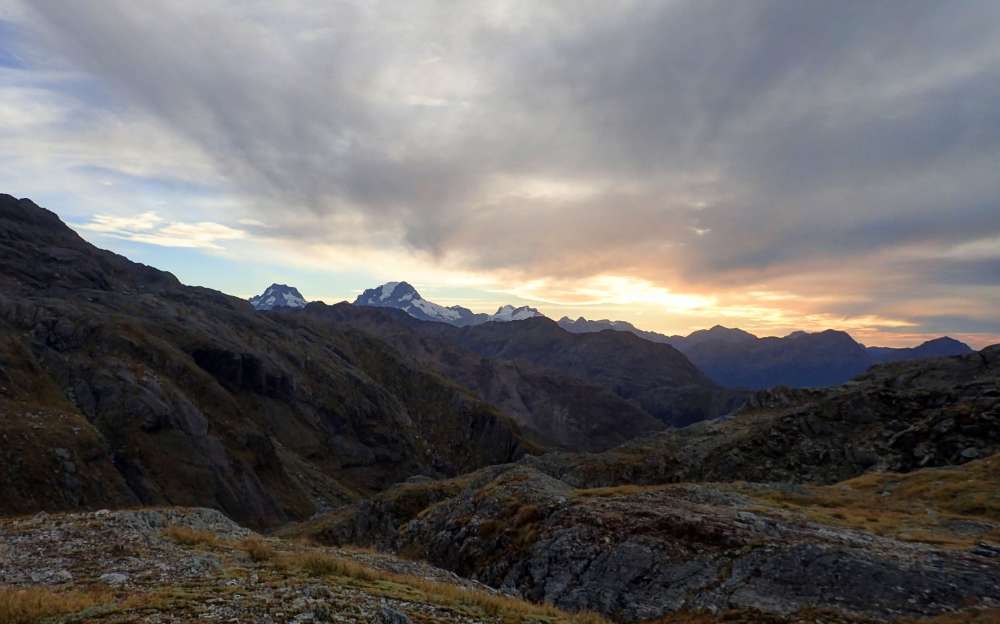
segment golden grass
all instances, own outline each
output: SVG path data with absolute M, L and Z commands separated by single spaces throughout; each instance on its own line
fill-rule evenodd
M 341 557 L 321 552 L 309 552 L 290 555 L 282 559 L 282 564 L 286 567 L 290 567 L 300 569 L 308 575 L 316 577 L 327 576 L 337 576 L 369 581 L 377 580 L 380 576 L 376 570 Z
M 430 580 L 424 578 L 379 570 L 333 554 L 320 552 L 305 552 L 287 555 L 278 559 L 278 565 L 291 569 L 297 569 L 312 577 L 337 577 L 349 579 L 362 583 L 366 590 L 390 595 L 402 591 L 410 598 L 448 607 L 463 607 L 474 608 L 486 615 L 500 619 L 505 624 L 527 624 L 531 622 L 541 622 L 571 624 L 609 624 L 602 616 L 591 613 L 568 613 L 549 605 L 541 605 L 508 596 Z
M 636 495 L 646 492 L 665 489 L 670 486 L 660 485 L 652 485 L 648 486 L 634 485 L 629 484 L 616 486 L 581 489 L 574 490 L 573 494 L 578 497 L 585 498 L 601 498 Z
M 32 624 L 47 618 L 76 613 L 112 601 L 111 594 L 105 591 L 57 591 L 44 587 L 35 586 L 22 588 L 0 587 L 0 622 L 7 624 Z
M 810 520 L 865 530 L 869 532 L 904 540 L 963 548 L 984 540 L 1000 543 L 1000 528 L 970 534 L 953 528 L 956 522 L 967 521 L 979 522 L 986 527 L 1000 522 L 1000 454 L 957 467 L 919 470 L 911 473 L 870 473 L 830 486 L 803 486 L 800 492 L 750 492 L 758 498 L 804 514 Z
M 527 624 L 531 622 L 561 622 L 567 624 L 608 624 L 607 620 L 598 614 L 588 612 L 568 613 L 548 604 L 537 604 L 509 596 L 471 589 L 461 586 L 437 582 L 422 578 L 388 573 L 381 573 L 380 579 L 409 587 L 418 591 L 426 601 L 442 606 L 453 607 L 471 607 L 480 611 L 485 615 L 498 618 L 504 624 Z
M 990 609 L 978 609 L 946 614 L 930 618 L 920 619 L 903 619 L 898 621 L 897 624 L 995 624 L 1000 621 L 1000 608 L 992 608 Z
M 258 537 L 249 537 L 239 541 L 236 545 L 239 549 L 244 551 L 250 556 L 252 560 L 259 563 L 273 559 L 276 555 L 275 550 L 265 541 Z
M 216 546 L 219 542 L 218 536 L 212 532 L 178 525 L 169 525 L 163 531 L 163 535 L 179 544 L 187 546 L 205 545 L 206 546 Z

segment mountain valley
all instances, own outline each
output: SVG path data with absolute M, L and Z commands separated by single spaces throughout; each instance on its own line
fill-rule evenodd
M 674 343 L 646 338 L 622 326 L 574 332 L 537 313 L 506 306 L 482 322 L 442 322 L 373 301 L 425 301 L 405 282 L 367 292 L 360 304 L 309 302 L 293 287 L 276 283 L 252 302 L 180 283 L 174 276 L 94 247 L 29 199 L 0 198 L 0 513 L 0 611 L 30 608 L 62 622 L 174 622 L 226 620 L 272 622 L 453 622 L 601 624 L 607 622 L 988 622 L 1000 612 L 1000 345 L 962 354 L 964 344 L 943 340 L 905 352 L 866 349 L 841 331 L 760 339 L 741 331 L 715 327 Z M 798 367 L 800 386 L 826 370 L 828 384 L 867 362 L 847 383 L 821 388 L 729 389 L 701 370 L 698 360 L 723 354 L 763 367 L 747 388 L 788 367 Z

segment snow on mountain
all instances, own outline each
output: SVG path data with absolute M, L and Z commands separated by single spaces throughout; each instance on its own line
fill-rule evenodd
M 411 285 L 404 281 L 398 282 L 389 282 L 375 288 L 366 290 L 354 300 L 355 305 L 378 307 L 388 307 L 402 310 L 414 317 L 423 320 L 428 320 L 460 324 L 466 313 L 471 317 L 472 312 L 456 306 L 452 308 L 445 307 L 423 299 Z
M 248 302 L 257 310 L 268 310 L 284 308 L 304 308 L 307 302 L 295 287 L 275 283 L 270 286 L 261 294 L 250 298 Z
M 475 313 L 468 309 L 458 305 L 446 307 L 426 300 L 406 281 L 388 282 L 377 287 L 366 290 L 355 299 L 354 305 L 378 307 L 388 307 L 403 310 L 411 316 L 423 320 L 443 322 L 458 326 L 476 325 L 491 321 L 505 322 L 519 320 L 542 315 L 538 310 L 526 306 L 516 307 L 509 305 L 501 306 L 494 315 Z
M 505 322 L 523 320 L 528 318 L 544 316 L 537 309 L 527 306 L 515 307 L 509 304 L 500 307 L 495 314 L 490 317 L 491 321 Z

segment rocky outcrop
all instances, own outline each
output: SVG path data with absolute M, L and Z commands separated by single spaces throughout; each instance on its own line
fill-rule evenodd
M 0 621 L 90 622 L 104 620 L 119 622 L 246 622 L 277 624 L 454 622 L 464 624 L 494 624 L 499 621 L 544 621 L 553 624 L 584 624 L 572 614 L 504 597 L 494 591 L 427 564 L 356 549 L 334 549 L 257 535 L 235 524 L 212 509 L 164 508 L 154 510 L 98 511 L 93 513 L 47 514 L 0 520 Z M 592 616 L 585 624 L 605 624 Z
M 497 587 L 571 609 L 593 609 L 627 622 L 678 612 L 740 609 L 782 617 L 810 607 L 832 610 L 841 616 L 887 620 L 945 613 L 967 605 L 998 606 L 1000 519 L 991 497 L 998 487 L 1000 346 L 967 356 L 880 366 L 848 385 L 828 390 L 775 390 L 754 395 L 746 408 L 728 418 L 650 436 L 602 453 L 552 453 L 478 471 L 447 483 L 408 484 L 409 492 L 392 487 L 370 504 L 355 505 L 296 529 L 330 543 L 355 542 L 396 549 Z
M 591 609 L 624 621 L 636 621 L 680 610 L 747 608 L 782 614 L 817 606 L 877 618 L 933 615 L 973 604 L 1000 605 L 1000 562 L 986 556 L 884 537 L 863 531 L 820 524 L 786 516 L 733 489 L 708 484 L 613 491 L 575 491 L 564 483 L 527 467 L 514 467 L 485 484 L 472 485 L 456 497 L 433 506 L 400 529 L 397 548 L 477 580 L 570 610 Z

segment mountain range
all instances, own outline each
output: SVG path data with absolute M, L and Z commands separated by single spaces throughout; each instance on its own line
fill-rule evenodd
M 173 275 L 94 247 L 79 237 L 54 214 L 28 201 L 0 194 L 0 440 L 0 509 L 5 512 L 166 504 L 213 507 L 246 524 L 265 527 L 303 518 L 416 474 L 451 475 L 539 451 L 510 417 L 455 383 L 427 370 L 378 339 L 301 313 L 290 323 L 270 312 L 257 312 L 248 302 L 208 289 L 182 285 Z
M 964 354 L 972 351 L 968 345 L 948 337 L 941 337 L 911 348 L 868 347 L 858 342 L 845 332 L 833 330 L 812 333 L 797 331 L 783 337 L 758 337 L 741 329 L 718 326 L 693 332 L 687 336 L 667 335 L 640 329 L 625 321 L 571 319 L 564 317 L 557 322 L 559 327 L 571 333 L 582 334 L 612 331 L 632 334 L 650 342 L 670 345 L 683 353 L 714 382 L 726 388 L 759 389 L 779 386 L 800 387 L 823 387 L 841 384 L 879 363 Z M 461 306 L 443 306 L 426 300 L 406 281 L 387 283 L 365 291 L 354 300 L 355 306 L 399 309 L 416 319 L 440 322 L 459 327 L 473 326 L 491 322 L 523 320 L 545 316 L 533 307 L 503 305 L 494 314 L 476 313 Z M 275 284 L 250 301 L 258 309 L 304 307 L 305 301 L 293 287 Z
M 0 517 L 0 582 L 0 613 L 28 587 L 45 604 L 77 592 L 62 613 L 105 613 L 120 621 L 255 618 L 265 613 L 275 621 L 329 621 L 346 612 L 356 621 L 583 622 L 835 623 L 995 621 L 1000 603 L 1000 479 L 1000 345 L 967 354 L 924 358 L 956 349 L 949 341 L 875 356 L 841 331 L 768 338 L 722 327 L 696 332 L 674 346 L 618 329 L 573 333 L 544 316 L 458 325 L 421 319 L 395 306 L 308 303 L 291 287 L 275 284 L 254 304 L 213 290 L 183 285 L 174 276 L 93 246 L 32 201 L 0 194 Z M 841 375 L 862 356 L 907 359 L 874 365 L 846 384 L 825 388 L 730 390 L 711 380 L 687 353 L 712 353 L 740 347 L 773 371 L 824 362 Z M 369 293 L 379 302 L 394 300 L 401 283 Z
M 1 445 L 0 507 L 7 511 L 166 503 L 216 507 L 244 523 L 265 527 L 301 518 L 416 474 L 442 477 L 549 449 L 602 450 L 646 433 L 722 415 L 737 406 L 745 396 L 717 387 L 670 345 L 656 345 L 627 334 L 573 335 L 543 317 L 462 327 L 424 321 L 386 306 L 300 304 L 303 298 L 290 286 L 274 285 L 257 300 L 258 306 L 213 290 L 183 285 L 172 275 L 92 246 L 63 224 L 56 215 L 29 201 L 0 195 L 0 412 L 0 434 L 13 442 Z M 516 309 L 500 309 L 496 320 L 517 318 Z M 408 287 L 399 283 L 392 294 L 405 295 Z
M 687 336 L 672 336 L 641 330 L 624 321 L 588 320 L 582 317 L 575 320 L 564 317 L 559 321 L 559 326 L 573 333 L 589 333 L 610 330 L 631 333 L 648 340 L 673 346 L 683 353 L 715 382 L 726 387 L 760 389 L 778 386 L 801 387 L 820 387 L 841 384 L 862 373 L 875 364 L 924 358 L 967 354 L 973 351 L 968 345 L 948 337 L 934 339 L 912 348 L 866 347 L 845 332 L 833 330 L 812 333 L 797 331 L 783 337 L 758 337 L 741 329 L 718 326 L 693 332 Z
M 964 354 L 972 351 L 968 345 L 948 337 L 941 337 L 911 348 L 868 347 L 858 342 L 845 332 L 833 330 L 812 333 L 797 331 L 783 337 L 758 337 L 741 329 L 718 326 L 693 332 L 687 336 L 667 335 L 640 329 L 625 321 L 570 319 L 564 316 L 557 323 L 560 328 L 577 335 L 611 331 L 631 334 L 650 342 L 670 345 L 681 352 L 713 381 L 723 387 L 754 390 L 779 386 L 800 387 L 824 387 L 844 383 L 878 363 Z M 505 322 L 544 317 L 536 308 L 502 305 L 495 314 L 475 313 L 461 306 L 446 307 L 426 300 L 406 281 L 387 283 L 365 291 L 354 300 L 355 306 L 398 309 L 419 320 L 440 322 L 459 327 L 475 326 L 491 322 Z M 263 293 L 249 300 L 256 309 L 301 308 L 306 303 L 295 288 L 274 283 Z

